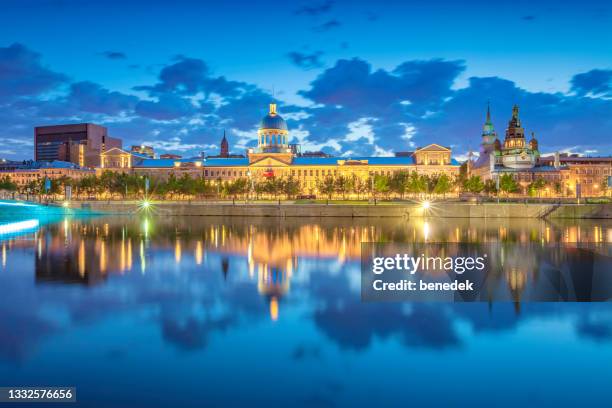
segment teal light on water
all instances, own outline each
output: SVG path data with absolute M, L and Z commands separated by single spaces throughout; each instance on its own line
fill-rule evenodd
M 26 220 L 4 224 L 0 224 L 0 235 L 12 234 L 38 228 L 39 225 L 39 221 L 35 219 Z
M 22 207 L 37 207 L 37 205 L 33 204 L 26 203 L 22 202 L 14 201 L 0 201 L 0 206 Z

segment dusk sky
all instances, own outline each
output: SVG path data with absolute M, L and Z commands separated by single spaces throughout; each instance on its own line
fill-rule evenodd
M 291 130 L 291 142 L 302 144 L 302 150 L 320 150 L 339 155 L 387 155 L 436 142 L 450 147 L 459 159 L 471 149 L 477 152 L 488 99 L 497 133 L 502 137 L 514 103 L 519 104 L 526 133 L 535 132 L 542 152 L 569 151 L 593 155 L 612 155 L 612 5 L 605 1 L 558 2 L 430 1 L 421 3 L 373 1 L 213 1 L 55 1 L 3 0 L 0 22 L 0 158 L 28 159 L 33 157 L 33 126 L 87 121 L 107 126 L 111 135 L 122 138 L 125 146 L 142 143 L 154 146 L 159 153 L 174 152 L 190 157 L 204 151 L 214 155 L 225 128 L 233 152 L 239 153 L 256 142 L 256 129 L 270 102 L 276 101 Z

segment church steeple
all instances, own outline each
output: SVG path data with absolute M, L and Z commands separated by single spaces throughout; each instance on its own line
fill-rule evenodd
M 223 137 L 220 146 L 220 157 L 228 157 L 229 155 L 229 144 L 226 138 L 226 133 L 224 128 L 224 130 Z
M 485 122 L 483 126 L 482 139 L 482 145 L 485 151 L 490 149 L 488 147 L 492 146 L 497 137 L 494 127 L 491 120 L 490 104 L 491 103 L 487 102 L 487 109 L 486 118 Z

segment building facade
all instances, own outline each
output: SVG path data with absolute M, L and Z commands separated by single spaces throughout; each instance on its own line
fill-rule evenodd
M 540 178 L 552 186 L 557 186 L 562 194 L 566 194 L 569 177 L 569 169 L 558 161 L 546 162 L 541 162 L 538 142 L 533 133 L 528 143 L 525 137 L 525 132 L 519 117 L 519 108 L 516 104 L 512 110 L 512 115 L 507 127 L 503 144 L 499 139 L 491 121 L 490 109 L 488 108 L 481 138 L 480 154 L 477 160 L 468 162 L 469 174 L 479 176 L 484 180 L 499 180 L 504 174 L 510 174 L 518 183 L 521 189 L 519 193 L 526 194 L 529 185 Z M 552 196 L 553 192 L 549 187 L 549 192 Z
M 274 177 L 286 178 L 291 177 L 299 181 L 303 193 L 318 194 L 317 186 L 325 177 L 333 176 L 353 177 L 367 183 L 374 175 L 385 175 L 390 176 L 400 171 L 407 172 L 415 171 L 420 174 L 446 174 L 454 178 L 458 173 L 459 163 L 452 159 L 450 149 L 436 144 L 432 144 L 418 149 L 407 156 L 383 157 L 329 157 L 324 155 L 308 156 L 298 155 L 289 142 L 289 130 L 285 121 L 277 112 L 275 104 L 271 104 L 269 112 L 262 120 L 258 132 L 258 147 L 248 149 L 246 158 L 207 158 L 203 169 L 206 180 L 227 181 L 245 177 L 256 181 Z
M 95 175 L 95 170 L 88 168 L 83 168 L 73 163 L 60 161 L 48 162 L 36 162 L 30 161 L 10 169 L 0 169 L 0 178 L 7 177 L 19 187 L 23 187 L 34 181 L 36 182 L 41 181 L 47 178 L 53 180 L 68 177 L 77 180 L 87 176 Z
M 552 156 L 541 157 L 539 161 L 545 166 L 549 166 L 554 165 L 556 159 L 561 166 L 567 168 L 567 172 L 564 172 L 564 180 L 569 195 L 590 196 L 599 196 L 609 194 L 612 185 L 609 185 L 612 174 L 612 157 L 588 157 L 565 153 Z
M 451 158 L 451 149 L 434 143 L 404 155 L 392 157 L 332 157 L 328 155 L 300 155 L 290 142 L 290 134 L 285 120 L 278 114 L 275 104 L 270 104 L 269 113 L 263 118 L 257 131 L 258 143 L 256 147 L 248 149 L 246 156 L 231 154 L 228 141 L 224 134 L 219 155 L 186 159 L 169 156 L 158 159 L 149 159 L 137 154 L 120 149 L 111 149 L 101 155 L 102 170 L 130 171 L 137 174 L 166 179 L 171 175 L 178 177 L 187 174 L 193 177 L 202 177 L 212 182 L 226 182 L 247 177 L 252 183 L 272 178 L 286 178 L 291 177 L 300 182 L 302 194 L 318 195 L 318 185 L 325 177 L 351 177 L 368 184 L 376 174 L 390 176 L 398 172 L 416 172 L 420 174 L 446 174 L 453 179 L 458 173 L 460 164 Z
M 35 161 L 47 161 L 49 162 L 57 160 L 70 162 L 78 165 L 82 167 L 96 167 L 100 165 L 100 154 L 109 149 L 115 147 L 121 148 L 122 144 L 121 140 L 109 136 L 105 127 L 89 123 L 82 123 L 80 124 L 75 124 L 44 126 L 35 127 L 34 136 Z

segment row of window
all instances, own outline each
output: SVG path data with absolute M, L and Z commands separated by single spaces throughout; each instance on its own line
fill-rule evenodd
M 338 169 L 310 169 L 298 170 L 292 169 L 290 172 L 291 176 L 300 178 L 311 177 L 315 177 L 338 176 Z M 221 169 L 223 170 L 204 170 L 204 176 L 213 178 L 222 177 L 245 177 L 248 175 L 246 171 L 230 170 Z M 399 170 L 378 170 L 376 171 L 368 171 L 369 176 L 380 175 L 385 175 L 390 176 Z M 284 175 L 284 172 L 280 173 Z
M 607 175 L 612 174 L 612 169 L 608 168 L 599 169 L 599 168 L 592 169 L 590 168 L 587 169 L 583 168 L 578 168 L 574 169 L 574 174 L 584 174 L 603 175 Z

